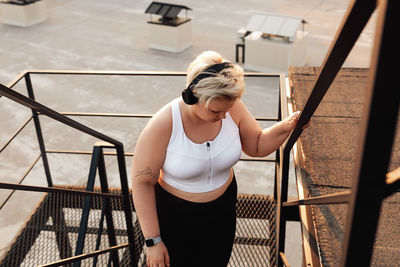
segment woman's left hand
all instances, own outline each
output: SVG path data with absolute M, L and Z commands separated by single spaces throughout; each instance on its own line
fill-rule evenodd
M 290 130 L 293 130 L 296 126 L 298 122 L 298 120 L 300 116 L 300 111 L 297 111 L 293 113 L 293 114 L 286 118 Z M 302 127 L 303 130 L 309 127 L 311 123 L 311 120 L 309 120 L 309 122 Z

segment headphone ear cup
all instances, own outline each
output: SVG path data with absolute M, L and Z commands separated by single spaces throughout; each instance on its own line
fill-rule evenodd
M 197 103 L 198 102 L 198 98 L 196 97 L 191 89 L 187 88 L 188 89 L 183 90 L 182 95 L 183 100 L 186 104 L 191 105 L 193 105 Z

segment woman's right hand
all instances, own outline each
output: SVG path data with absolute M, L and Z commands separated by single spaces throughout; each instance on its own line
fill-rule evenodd
M 156 246 L 148 247 L 146 248 L 147 266 L 150 267 L 169 267 L 170 263 L 168 251 L 166 247 L 162 241 L 161 242 L 155 245 Z

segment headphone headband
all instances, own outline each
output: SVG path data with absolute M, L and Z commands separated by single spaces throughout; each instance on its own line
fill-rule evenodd
M 195 77 L 189 85 L 182 93 L 182 97 L 185 103 L 190 105 L 194 105 L 198 102 L 198 98 L 194 95 L 193 90 L 194 86 L 201 80 L 205 78 L 211 77 L 218 73 L 224 69 L 232 66 L 233 65 L 229 62 L 224 62 L 222 63 L 218 63 L 213 65 L 205 70 Z

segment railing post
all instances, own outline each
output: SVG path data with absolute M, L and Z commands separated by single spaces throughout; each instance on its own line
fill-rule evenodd
M 89 218 L 89 214 L 92 200 L 90 196 L 85 196 L 83 205 L 82 210 L 82 214 L 79 229 L 77 242 L 76 243 L 75 256 L 81 255 L 83 252 L 87 228 Z M 91 162 L 86 190 L 87 191 L 93 191 L 94 187 L 95 180 L 97 167 L 100 155 L 99 150 L 94 147 Z M 73 267 L 80 267 L 82 262 L 78 261 L 73 263 Z
M 118 164 L 120 174 L 121 186 L 121 190 L 124 197 L 123 200 L 124 206 L 124 210 L 127 227 L 128 239 L 130 244 L 129 248 L 131 256 L 131 265 L 136 267 L 138 261 L 136 257 L 135 239 L 135 235 L 133 227 L 132 211 L 130 206 L 131 198 L 129 191 L 126 168 L 126 164 L 124 156 L 124 150 L 122 145 L 116 145 L 115 147 L 117 152 Z
M 46 177 L 48 186 L 52 188 L 53 184 L 52 180 L 49 166 L 43 137 L 40 123 L 39 119 L 38 114 L 33 108 L 32 110 L 33 118 L 37 135 L 40 150 Z M 35 100 L 33 89 L 29 73 L 26 73 L 24 77 L 29 98 L 33 100 Z
M 284 252 L 285 244 L 286 222 L 286 217 L 285 210 L 283 207 L 283 203 L 287 201 L 288 187 L 289 163 L 289 151 L 285 152 L 285 145 L 282 145 L 276 152 L 276 161 L 277 159 L 276 167 L 277 169 L 275 173 L 274 198 L 276 202 L 276 248 L 275 255 L 277 262 L 277 266 L 282 267 L 283 263 L 279 253 Z M 285 82 L 283 77 L 281 77 L 280 87 L 279 94 L 279 104 L 278 119 L 281 120 L 288 116 L 287 103 L 286 87 Z
M 278 191 L 277 206 L 277 249 L 276 253 L 278 261 L 278 265 L 279 267 L 283 266 L 283 262 L 280 256 L 280 253 L 284 253 L 285 248 L 286 228 L 287 217 L 285 212 L 285 208 L 283 207 L 283 203 L 287 201 L 288 196 L 289 162 L 290 156 L 289 151 L 285 151 L 282 147 L 280 150 L 280 172 L 279 174 L 281 178 L 279 187 Z
M 111 200 L 103 198 L 104 209 L 106 217 L 107 229 L 110 247 L 116 246 L 117 244 L 115 236 L 115 230 L 112 215 L 112 209 Z M 101 187 L 102 193 L 109 193 L 108 186 L 107 178 L 104 159 L 103 149 L 101 146 L 97 146 L 94 148 L 99 150 L 99 155 L 98 168 Z M 119 266 L 119 260 L 117 251 L 112 251 L 110 254 L 112 260 L 115 266 Z

